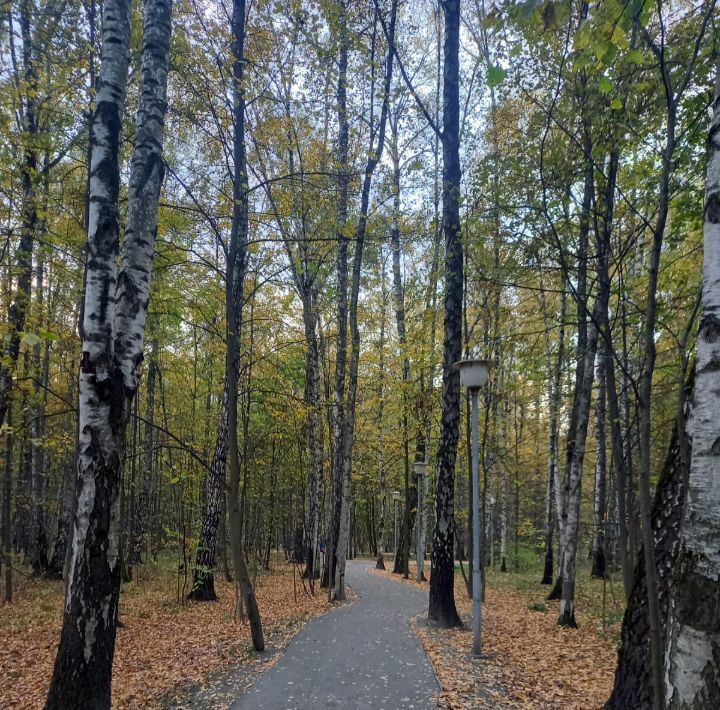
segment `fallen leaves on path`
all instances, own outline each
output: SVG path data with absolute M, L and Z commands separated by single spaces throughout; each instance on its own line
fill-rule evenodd
M 506 588 L 487 588 L 483 611 L 483 649 L 490 658 L 472 659 L 471 601 L 466 594 L 462 578 L 458 577 L 455 586 L 457 607 L 467 628 L 446 630 L 429 626 L 423 615 L 415 620 L 413 625 L 434 667 L 443 688 L 438 698 L 441 707 L 453 710 L 468 710 L 476 708 L 526 708 L 536 710 L 585 710 L 602 707 L 611 692 L 617 655 L 615 644 L 598 634 L 596 622 L 581 613 L 577 614 L 579 629 L 567 629 L 557 626 L 559 602 L 546 602 L 544 611 L 530 610 L 528 593 Z M 372 571 L 398 580 L 402 578 L 389 572 Z M 428 590 L 428 583 L 405 581 Z M 538 596 L 542 599 L 543 589 L 538 586 Z
M 158 708 L 164 695 L 179 686 L 201 682 L 209 673 L 238 664 L 255 664 L 259 671 L 264 665 L 253 658 L 248 626 L 234 619 L 234 585 L 216 577 L 216 588 L 221 601 L 214 603 L 177 602 L 174 577 L 154 576 L 123 588 L 120 616 L 123 626 L 118 632 L 113 671 L 113 708 Z M 62 582 L 30 580 L 17 590 L 16 603 L 0 607 L 0 708 L 36 708 L 43 706 L 51 674 L 62 621 Z M 305 593 L 299 575 L 290 564 L 275 566 L 272 573 L 257 577 L 257 597 L 266 634 L 274 646 L 285 645 L 306 620 L 326 610 L 329 605 L 326 594 L 317 589 L 314 598 Z

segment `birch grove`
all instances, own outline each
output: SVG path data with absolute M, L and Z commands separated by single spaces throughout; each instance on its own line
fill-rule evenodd
M 720 200 L 717 0 L 576 3 L 361 0 L 211 0 L 179 4 L 166 0 L 7 0 L 0 18 L 0 693 L 0 706 L 61 708 L 192 705 L 226 684 L 229 703 L 286 704 L 324 697 L 349 706 L 381 679 L 388 707 L 439 680 L 451 705 L 530 702 L 544 707 L 707 708 L 718 706 L 716 431 L 717 226 Z M 244 674 L 275 653 L 285 653 L 244 698 L 222 674 Z M 490 378 L 477 392 L 460 384 L 458 362 L 486 360 Z M 562 635 L 562 658 L 549 665 L 532 662 L 535 649 L 555 646 Z M 376 610 L 347 634 L 343 623 L 365 607 Z M 287 671 L 305 680 L 297 692 L 279 679 Z M 297 653 L 307 638 L 317 639 L 317 653 Z M 348 657 L 354 662 L 352 683 L 338 668 Z M 356 650 L 365 638 L 372 636 L 371 655 Z M 428 623 L 407 624 L 410 607 Z

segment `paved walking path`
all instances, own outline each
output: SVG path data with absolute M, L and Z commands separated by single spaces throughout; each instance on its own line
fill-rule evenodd
M 366 561 L 348 561 L 345 579 L 359 597 L 356 602 L 331 611 L 308 623 L 290 643 L 283 657 L 232 705 L 233 710 L 311 710 L 329 708 L 348 710 L 429 710 L 436 707 L 431 698 L 439 689 L 432 667 L 417 639 L 408 626 L 409 619 L 427 608 L 427 593 L 412 586 L 367 573 L 372 564 Z

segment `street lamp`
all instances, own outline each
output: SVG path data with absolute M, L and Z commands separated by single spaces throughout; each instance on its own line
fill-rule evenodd
M 417 519 L 416 526 L 417 548 L 416 554 L 417 568 L 417 581 L 421 583 L 423 578 L 424 558 L 424 551 L 422 548 L 422 532 L 424 517 L 424 484 L 429 471 L 429 464 L 424 461 L 416 461 L 414 464 L 414 471 L 416 479 L 417 497 Z
M 473 550 L 473 583 L 472 587 L 473 605 L 473 642 L 472 655 L 478 657 L 482 655 L 482 567 L 480 557 L 479 465 L 478 446 L 478 392 L 487 382 L 489 374 L 489 362 L 485 360 L 466 360 L 455 363 L 452 368 L 459 370 L 461 384 L 467 388 L 471 396 L 472 406 L 472 488 Z
M 400 491 L 394 491 L 392 494 L 393 505 L 394 511 L 394 556 L 397 557 L 397 542 L 398 532 L 397 509 L 397 504 L 402 498 Z

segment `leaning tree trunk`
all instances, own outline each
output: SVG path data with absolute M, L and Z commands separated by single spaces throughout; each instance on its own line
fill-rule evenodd
M 148 0 L 145 9 L 136 134 L 131 161 L 127 222 L 121 269 L 118 275 L 119 227 L 119 144 L 127 76 L 130 32 L 129 5 L 125 0 L 106 0 L 103 10 L 102 56 L 93 121 L 87 271 L 79 400 L 79 444 L 77 494 L 72 551 L 62 631 L 47 701 L 47 708 L 109 708 L 120 582 L 120 476 L 130 404 L 138 387 L 157 222 L 157 206 L 164 173 L 162 150 L 172 6 L 168 0 Z
M 695 709 L 718 707 L 720 703 L 720 625 L 718 621 L 718 606 L 720 598 L 720 555 L 717 532 L 720 527 L 720 488 L 718 484 L 718 456 L 720 452 L 720 106 L 720 62 L 718 62 L 718 75 L 714 99 L 713 114 L 708 137 L 708 152 L 704 231 L 702 314 L 698 333 L 693 416 L 693 438 L 687 504 L 677 561 L 673 569 L 666 649 L 666 680 L 668 707 Z
M 443 113 L 443 172 L 442 195 L 443 230 L 445 239 L 445 268 L 443 382 L 442 415 L 436 474 L 436 521 L 433 536 L 428 618 L 445 628 L 461 625 L 454 598 L 454 479 L 460 419 L 460 387 L 459 374 L 452 366 L 461 358 L 463 285 L 463 253 L 459 207 L 461 169 L 459 151 L 459 70 L 460 0 L 446 0 L 443 4 L 444 18 Z

